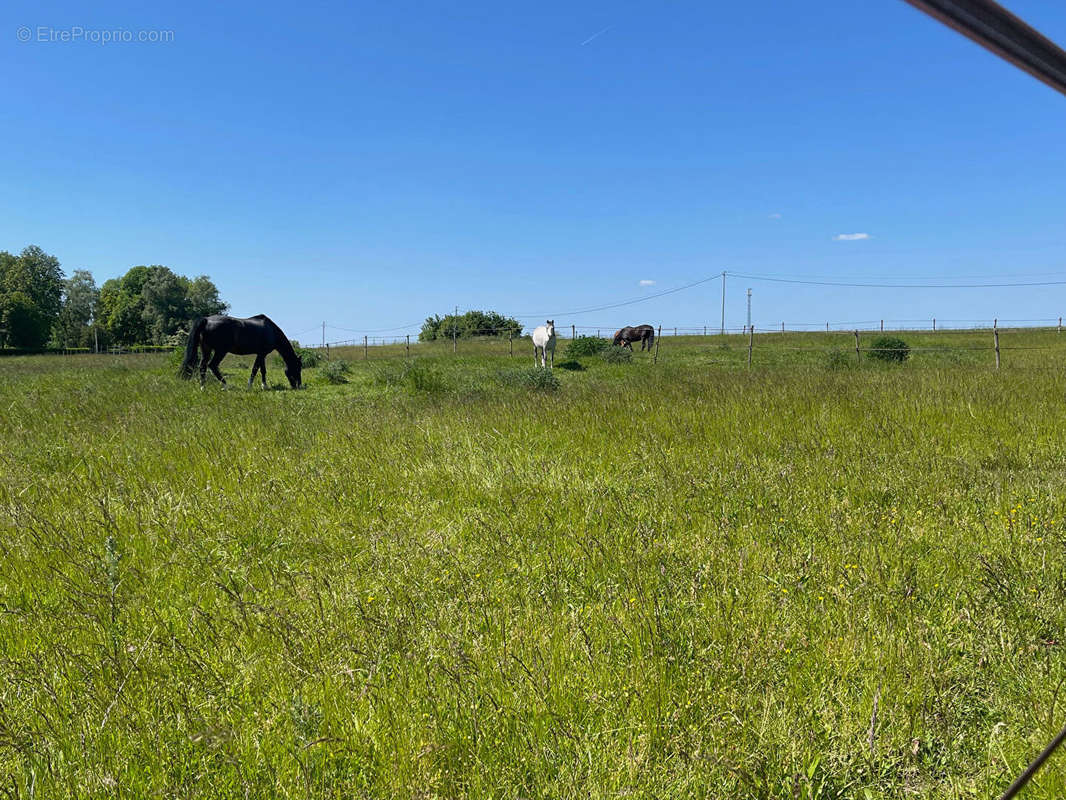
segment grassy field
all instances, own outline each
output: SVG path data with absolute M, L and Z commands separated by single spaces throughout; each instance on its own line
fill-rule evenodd
M 989 333 L 903 335 L 917 350 L 905 366 L 856 364 L 852 334 L 757 335 L 751 371 L 745 341 L 663 337 L 657 365 L 640 352 L 629 365 L 556 357 L 557 388 L 538 388 L 524 341 L 510 360 L 505 342 L 411 347 L 333 353 L 352 361 L 347 384 L 326 384 L 322 368 L 306 370 L 304 392 L 246 390 L 250 359 L 226 359 L 232 390 L 181 382 L 165 356 L 8 358 L 0 363 L 0 788 L 10 797 L 936 798 L 994 797 L 1066 722 L 1066 434 L 1066 335 L 1029 331 L 1003 333 L 1003 368 L 996 372 Z M 1066 794 L 1065 752 L 1025 790 L 1027 799 Z

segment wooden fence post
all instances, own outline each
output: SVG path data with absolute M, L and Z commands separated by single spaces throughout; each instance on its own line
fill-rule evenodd
M 576 339 L 576 326 L 572 324 L 571 329 L 572 327 L 572 339 Z
M 998 370 L 1000 367 L 1000 354 L 999 337 L 998 328 L 994 328 L 994 341 L 995 355 L 996 369 Z
M 368 337 L 364 334 L 364 359 L 367 360 L 368 358 Z
M 453 354 L 457 352 L 457 335 L 456 330 L 453 326 Z
M 826 325 L 826 332 L 828 333 L 830 329 L 829 323 L 827 320 Z
M 752 362 L 753 338 L 754 334 L 754 325 L 749 327 L 749 340 L 748 344 L 747 365 L 750 369 Z
M 653 364 L 657 364 L 657 360 L 659 348 L 659 341 L 661 337 L 662 326 L 659 324 L 658 330 L 655 341 L 655 348 L 653 356 Z
M 880 320 L 880 331 L 883 332 L 884 332 L 884 319 Z
M 330 346 L 328 342 L 326 345 L 326 361 L 330 360 Z
M 786 322 L 782 321 L 781 326 L 781 332 L 784 333 L 785 333 L 785 323 Z
M 678 330 L 676 326 L 674 329 L 674 334 L 675 338 L 678 334 Z
M 410 357 L 410 336 L 409 333 L 406 337 L 406 344 L 405 357 L 408 358 Z
M 857 358 L 857 363 L 861 363 L 860 338 L 858 329 L 854 331 L 855 343 L 855 350 Z
M 932 331 L 936 333 L 936 318 L 932 318 Z
M 1057 332 L 1061 334 L 1062 326 L 1062 317 L 1060 316 L 1058 320 L 1058 327 Z
M 509 344 L 509 354 L 512 359 L 513 357 L 513 331 L 509 331 L 509 338 L 508 336 Z

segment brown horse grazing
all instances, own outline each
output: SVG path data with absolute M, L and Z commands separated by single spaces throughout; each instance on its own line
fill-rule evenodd
M 256 355 L 249 383 L 250 388 L 258 371 L 261 375 L 263 389 L 267 388 L 265 369 L 265 356 L 276 349 L 286 365 L 285 373 L 293 389 L 301 388 L 302 381 L 302 362 L 284 333 L 270 318 L 260 314 L 247 319 L 218 315 L 199 318 L 192 325 L 180 374 L 185 379 L 192 378 L 198 349 L 202 349 L 202 358 L 199 368 L 200 386 L 204 387 L 206 371 L 208 367 L 225 388 L 227 382 L 218 367 L 223 358 L 230 352 L 240 355 Z
M 653 326 L 645 324 L 645 325 L 624 327 L 615 333 L 613 340 L 613 344 L 632 349 L 631 345 L 633 342 L 640 341 L 642 351 L 646 349 L 650 351 L 654 343 L 655 331 Z

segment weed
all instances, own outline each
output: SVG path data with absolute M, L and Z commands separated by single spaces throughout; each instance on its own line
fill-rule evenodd
M 544 391 L 556 391 L 560 386 L 560 382 L 550 369 L 539 367 L 505 370 L 500 371 L 497 376 L 499 382 L 505 386 Z
M 319 374 L 327 383 L 334 384 L 342 384 L 348 382 L 348 376 L 351 371 L 351 367 L 349 363 L 343 359 L 337 358 L 325 362 L 319 369 Z
M 633 358 L 633 353 L 631 349 L 626 347 L 612 345 L 600 351 L 599 356 L 601 360 L 608 364 L 627 364 L 632 362 Z

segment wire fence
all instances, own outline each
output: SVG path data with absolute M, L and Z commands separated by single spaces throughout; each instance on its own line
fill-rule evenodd
M 728 326 L 705 324 L 655 325 L 655 343 L 673 340 L 688 350 L 724 343 L 747 350 L 749 364 L 758 352 L 772 351 L 824 353 L 832 351 L 852 352 L 856 358 L 883 350 L 872 345 L 871 334 L 923 334 L 921 342 L 908 347 L 909 353 L 993 352 L 997 367 L 1004 351 L 1046 350 L 1059 345 L 1032 341 L 1030 336 L 1040 331 L 1062 333 L 1062 317 L 1047 318 L 939 319 L 890 319 L 811 322 L 781 322 L 771 326 Z M 524 357 L 532 352 L 531 328 L 508 327 L 485 329 L 461 329 L 440 333 L 427 342 L 415 334 L 367 334 L 302 346 L 321 351 L 327 359 L 336 353 L 346 358 L 390 358 L 443 353 Z M 556 338 L 564 342 L 583 337 L 612 341 L 617 325 L 556 324 Z M 102 347 L 101 354 L 116 355 L 168 352 L 174 348 L 163 344 Z M 0 350 L 0 355 L 54 354 L 73 355 L 92 353 L 88 348 L 58 348 L 22 350 L 8 348 Z M 975 336 L 983 333 L 988 337 L 982 341 L 950 341 L 953 334 Z M 943 342 L 932 343 L 924 335 L 934 335 Z M 1000 343 L 1000 335 L 1010 333 L 1009 342 Z M 678 350 L 672 342 L 667 350 Z
M 858 320 L 812 322 L 781 321 L 763 325 L 725 326 L 718 324 L 686 324 L 653 326 L 665 336 L 706 336 L 748 333 L 752 327 L 760 334 L 769 332 L 794 333 L 822 331 L 829 332 L 880 332 L 927 331 L 931 332 L 968 331 L 1016 328 L 1062 328 L 1062 317 L 1043 318 L 993 318 L 989 319 L 925 318 Z M 401 330 L 412 326 L 398 326 L 392 329 L 369 330 L 354 337 L 325 340 L 325 329 L 353 333 L 361 333 L 353 329 L 323 324 L 323 340 L 317 345 L 305 345 L 311 347 L 372 345 L 376 344 L 425 343 L 417 333 L 382 335 L 382 331 Z M 535 326 L 519 328 L 512 326 L 495 329 L 471 329 L 457 328 L 453 331 L 438 332 L 431 341 L 461 341 L 474 337 L 501 337 L 528 338 Z M 556 335 L 558 339 L 575 338 L 580 335 L 601 338 L 611 338 L 620 326 L 616 324 L 555 324 Z
M 880 346 L 876 340 L 883 335 L 906 334 L 914 342 L 905 346 L 907 355 L 951 354 L 978 363 L 986 352 L 989 364 L 1000 367 L 1004 352 L 1063 349 L 1066 339 L 1057 341 L 1062 331 L 1061 318 L 1030 319 L 956 320 L 931 320 L 920 326 L 921 320 L 883 320 L 828 323 L 781 323 L 779 327 L 760 329 L 755 326 L 727 327 L 704 325 L 655 326 L 654 341 L 640 345 L 649 352 L 653 363 L 658 363 L 661 356 L 713 354 L 722 348 L 733 351 L 733 357 L 710 358 L 725 363 L 736 363 L 738 354 L 750 366 L 763 356 L 763 363 L 784 362 L 779 354 L 823 354 L 839 361 L 842 354 L 861 362 L 866 356 L 900 357 L 898 345 Z M 524 328 L 458 330 L 423 342 L 415 335 L 390 336 L 372 335 L 333 341 L 311 348 L 320 350 L 327 359 L 335 355 L 349 359 L 393 358 L 426 355 L 492 355 L 526 359 L 534 352 L 530 335 Z M 556 325 L 556 338 L 563 343 L 588 336 L 609 344 L 615 335 L 614 326 Z M 568 344 L 560 345 L 563 354 L 567 353 Z

